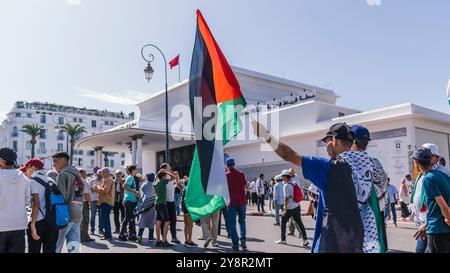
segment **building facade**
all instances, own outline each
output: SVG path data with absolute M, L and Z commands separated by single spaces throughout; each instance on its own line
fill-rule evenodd
M 70 152 L 70 140 L 66 133 L 60 131 L 57 127 L 66 124 L 76 125 L 78 124 L 84 127 L 87 132 L 76 137 L 80 138 L 97 134 L 127 122 L 134 119 L 134 114 L 127 115 L 123 113 L 112 112 L 104 110 L 99 110 L 74 107 L 47 103 L 18 101 L 7 115 L 1 126 L 0 135 L 0 146 L 13 148 L 18 154 L 18 164 L 22 164 L 31 158 L 31 137 L 22 131 L 22 127 L 27 124 L 36 124 L 43 127 L 35 145 L 35 156 L 44 160 L 46 169 L 50 169 L 52 164 L 50 156 L 56 152 L 65 151 Z M 99 147 L 84 150 L 80 149 L 74 149 L 73 163 L 75 167 L 83 168 L 90 171 L 97 166 L 101 167 L 105 166 L 113 168 L 119 168 L 125 166 L 125 153 L 118 153 L 106 152 L 99 153 L 101 144 Z
M 255 179 L 260 173 L 264 173 L 267 179 L 276 175 L 283 169 L 294 166 L 285 162 L 263 143 L 254 137 L 251 121 L 255 119 L 265 124 L 276 135 L 303 155 L 327 156 L 325 146 L 319 141 L 325 134 L 330 126 L 336 123 L 345 122 L 350 125 L 359 124 L 368 127 L 372 134 L 372 140 L 368 153 L 380 159 L 394 184 L 407 174 L 414 172 L 410 156 L 415 147 L 430 141 L 438 144 L 442 154 L 448 161 L 450 153 L 450 115 L 407 103 L 365 112 L 337 105 L 338 96 L 333 91 L 248 70 L 234 67 L 234 71 L 240 84 L 242 92 L 249 106 L 242 112 L 243 131 L 225 147 L 225 153 L 235 159 L 238 168 L 244 171 L 249 180 Z M 165 128 L 164 92 L 160 92 L 137 105 L 140 111 L 140 117 L 128 123 L 99 134 L 82 138 L 76 144 L 82 149 L 92 149 L 100 144 L 110 151 L 125 152 L 131 147 L 131 156 L 126 162 L 136 164 L 144 172 L 153 171 L 165 160 L 164 155 L 165 144 L 164 140 Z M 193 155 L 195 143 L 190 114 L 182 109 L 189 109 L 189 81 L 185 81 L 169 89 L 170 163 L 182 173 L 187 175 Z

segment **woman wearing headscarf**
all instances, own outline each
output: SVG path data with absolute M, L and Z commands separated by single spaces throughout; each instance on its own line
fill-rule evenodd
M 138 242 L 142 242 L 142 238 L 145 228 L 149 228 L 149 241 L 154 240 L 154 228 L 156 220 L 156 214 L 154 205 L 156 196 L 153 184 L 155 177 L 155 173 L 148 173 L 147 176 L 147 180 L 141 185 L 140 190 L 140 198 L 136 207 L 135 212 L 135 216 L 140 215 L 140 219 L 138 225 L 139 229 L 138 234 Z

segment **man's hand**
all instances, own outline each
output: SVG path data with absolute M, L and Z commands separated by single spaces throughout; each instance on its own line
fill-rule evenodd
M 445 219 L 445 223 L 449 226 L 450 226 L 450 219 Z
M 285 208 L 282 212 L 282 216 L 285 216 L 287 214 L 287 210 Z
M 88 207 L 91 209 L 93 205 L 91 200 L 90 202 L 89 200 L 88 205 Z
M 420 237 L 423 240 L 427 239 L 426 238 L 426 224 L 422 224 L 414 235 L 414 237 L 417 241 Z
M 40 237 L 37 232 L 34 221 L 32 224 L 31 222 L 31 232 L 33 240 L 37 240 L 36 241 L 40 240 Z

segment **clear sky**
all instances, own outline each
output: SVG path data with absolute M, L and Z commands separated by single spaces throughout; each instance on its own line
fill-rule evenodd
M 158 55 L 154 65 L 155 71 L 154 80 L 149 83 L 145 80 L 143 70 L 145 65 L 140 55 L 140 48 L 147 43 L 155 43 L 166 53 L 168 60 L 181 53 L 181 74 L 183 79 L 188 77 L 195 31 L 195 9 L 201 9 L 213 33 L 229 61 L 233 65 L 332 89 L 343 98 L 338 101 L 340 105 L 366 110 L 408 102 L 449 113 L 445 91 L 450 74 L 450 1 L 444 0 L 203 0 L 0 0 L 0 114 L 8 112 L 16 100 L 40 101 L 129 112 L 136 109 L 131 103 L 163 88 L 163 67 Z M 169 71 L 170 84 L 177 83 L 178 71 Z M 368 2 L 381 4 L 370 6 Z

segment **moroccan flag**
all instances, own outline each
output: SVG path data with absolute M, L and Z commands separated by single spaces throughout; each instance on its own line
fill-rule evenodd
M 174 59 L 169 62 L 170 69 L 174 69 L 172 68 L 176 66 L 179 65 L 179 55 L 177 55 Z
M 223 208 L 226 204 L 224 198 L 229 200 L 229 194 L 227 180 L 225 175 L 224 156 L 224 146 L 242 130 L 239 118 L 239 112 L 245 107 L 246 102 L 241 93 L 239 84 L 232 70 L 217 43 L 211 33 L 200 11 L 197 11 L 197 30 L 190 72 L 189 95 L 191 114 L 196 142 L 196 148 L 190 172 L 185 198 L 185 203 L 193 222 Z M 205 114 L 212 109 L 215 114 Z

